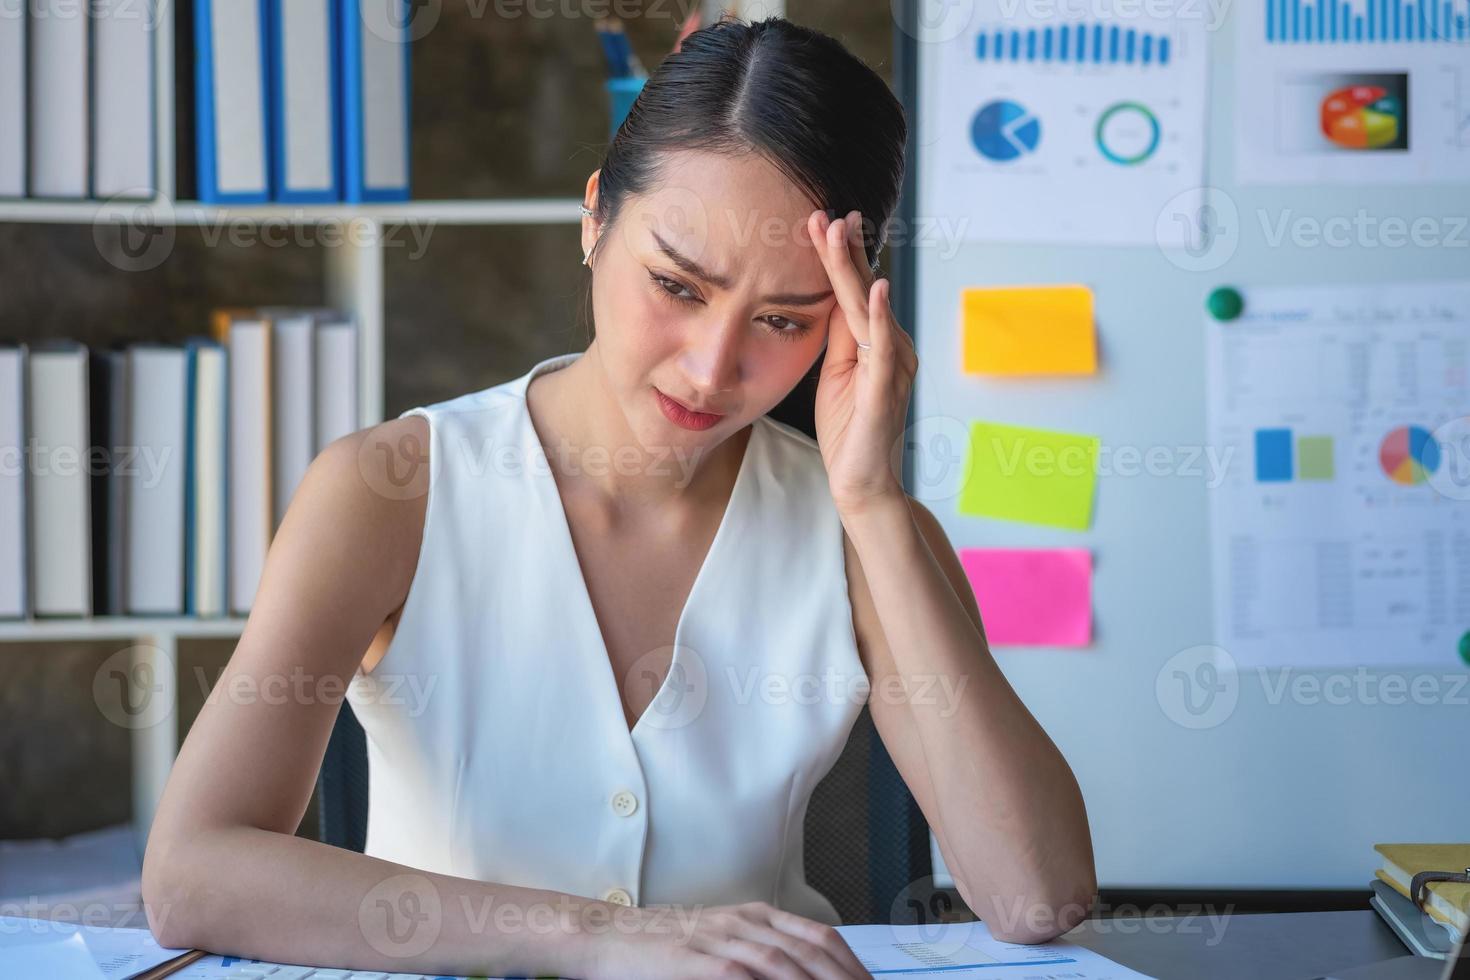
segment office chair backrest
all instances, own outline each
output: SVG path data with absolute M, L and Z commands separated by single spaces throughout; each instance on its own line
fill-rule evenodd
M 804 821 L 804 860 L 806 880 L 831 900 L 844 923 L 932 921 L 932 890 L 926 886 L 931 872 L 928 826 L 875 730 L 868 706 L 864 705 L 839 760 L 815 789 Z M 329 741 L 318 780 L 320 840 L 361 853 L 365 847 L 368 804 L 368 769 L 364 733 L 349 704 L 344 701 Z
M 934 920 L 935 898 L 930 880 L 932 872 L 928 828 L 924 816 L 893 763 L 873 723 L 868 705 L 863 706 L 840 758 L 814 790 L 804 824 L 804 864 L 806 881 L 829 898 L 845 924 L 876 923 L 921 923 Z
M 318 799 L 319 838 L 322 842 L 361 853 L 365 850 L 368 807 L 368 765 L 365 734 L 349 703 L 343 700 L 326 748 L 317 783 Z

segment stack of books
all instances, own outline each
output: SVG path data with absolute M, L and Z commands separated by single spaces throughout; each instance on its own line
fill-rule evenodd
M 191 28 L 180 32 L 182 43 L 192 43 L 195 192 L 200 200 L 213 203 L 400 201 L 409 198 L 409 54 L 416 6 L 409 0 L 193 0 Z
M 0 197 L 68 198 L 152 198 L 156 194 L 154 90 L 155 82 L 154 27 L 161 8 L 159 0 L 0 0 Z
M 1371 885 L 1373 893 L 1371 904 L 1406 945 L 1417 955 L 1441 958 L 1470 932 L 1470 882 L 1429 882 L 1423 912 L 1413 903 L 1410 891 L 1413 876 L 1429 870 L 1463 874 L 1470 870 L 1470 844 L 1397 844 L 1375 845 L 1382 860 Z
M 209 335 L 190 336 L 182 345 L 146 342 L 94 349 L 72 339 L 0 346 L 0 618 L 109 615 L 222 617 L 249 613 L 270 542 L 305 471 L 322 447 L 359 428 L 358 339 L 354 320 L 337 310 L 269 307 L 215 310 Z
M 157 143 L 158 29 L 162 18 L 176 17 L 174 83 L 180 197 L 219 203 L 399 201 L 409 199 L 409 53 L 416 22 L 414 0 L 181 0 L 0 0 L 0 198 L 153 199 L 158 195 Z

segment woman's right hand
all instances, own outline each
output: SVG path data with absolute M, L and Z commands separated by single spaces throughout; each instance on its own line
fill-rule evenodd
M 764 901 L 720 906 L 675 906 L 621 907 L 593 938 L 590 954 L 591 969 L 585 980 L 873 980 L 835 927 L 774 907 Z

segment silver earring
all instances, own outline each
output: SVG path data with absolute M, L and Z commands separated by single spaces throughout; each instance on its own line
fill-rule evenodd
M 594 216 L 596 213 L 585 205 L 580 205 L 581 214 L 585 216 Z M 584 257 L 581 263 L 585 266 L 588 265 L 588 261 L 590 256 L 590 250 L 584 250 Z

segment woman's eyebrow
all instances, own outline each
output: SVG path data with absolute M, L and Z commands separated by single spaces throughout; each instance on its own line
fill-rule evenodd
M 686 273 L 718 288 L 728 290 L 733 284 L 733 279 L 706 270 L 692 259 L 681 254 L 661 237 L 656 231 L 650 231 L 652 236 L 657 244 L 660 252 Z M 774 294 L 764 297 L 764 301 L 799 306 L 815 305 L 828 299 L 833 296 L 833 291 L 829 288 L 815 293 L 788 293 Z

